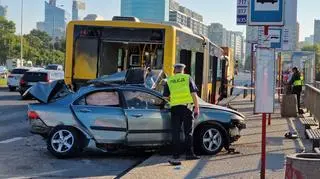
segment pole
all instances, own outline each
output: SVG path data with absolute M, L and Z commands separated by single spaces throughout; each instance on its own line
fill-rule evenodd
M 270 127 L 271 123 L 271 114 L 269 114 L 268 119 L 268 124 Z
M 263 113 L 262 116 L 262 137 L 261 154 L 261 168 L 260 177 L 261 179 L 265 179 L 266 160 L 266 113 Z
M 251 83 L 250 88 L 251 86 L 250 93 L 251 95 L 250 100 L 252 103 L 253 99 L 253 88 L 252 90 L 253 84 L 253 63 L 254 59 L 253 61 L 254 55 L 253 53 L 254 49 L 254 43 L 251 43 Z
M 278 88 L 279 86 L 278 95 L 278 100 L 280 104 L 280 96 L 283 90 L 281 89 L 282 85 L 282 66 L 281 63 L 282 65 L 281 51 L 280 54 L 278 56 L 278 63 L 279 61 L 278 66 L 278 75 L 279 83 Z
M 20 59 L 22 62 L 23 58 L 23 8 L 24 4 L 23 0 L 21 0 L 21 31 L 20 44 L 21 48 L 20 49 Z

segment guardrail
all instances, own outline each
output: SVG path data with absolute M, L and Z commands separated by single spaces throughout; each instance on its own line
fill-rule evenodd
M 305 98 L 304 102 L 306 107 L 311 114 L 320 122 L 320 89 L 315 87 L 318 85 L 312 85 L 308 84 L 306 85 L 305 86 Z
M 316 81 L 315 83 L 315 87 L 319 89 L 320 89 L 320 81 Z

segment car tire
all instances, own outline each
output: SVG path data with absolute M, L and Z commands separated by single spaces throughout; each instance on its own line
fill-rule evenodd
M 16 90 L 16 87 L 8 86 L 10 92 L 12 92 Z
M 28 100 L 28 95 L 24 96 L 23 97 L 23 93 L 20 92 L 21 98 L 23 100 Z
M 73 157 L 79 154 L 80 151 L 82 151 L 80 143 L 80 136 L 78 132 L 74 129 L 71 127 L 63 126 L 59 126 L 55 128 L 50 132 L 50 133 L 47 140 L 47 148 L 50 153 L 56 157 L 60 159 L 66 158 Z
M 224 146 L 227 141 L 226 136 L 227 138 L 227 133 L 225 129 L 221 126 L 217 124 L 213 124 L 211 125 L 207 125 L 201 128 L 196 137 L 196 143 L 197 151 L 201 152 L 201 154 L 210 155 L 214 155 L 220 152 Z

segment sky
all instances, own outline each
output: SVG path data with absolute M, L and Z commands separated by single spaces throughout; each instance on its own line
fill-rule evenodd
M 236 0 L 175 0 L 185 6 L 203 15 L 205 24 L 209 24 L 213 22 L 218 22 L 224 25 L 227 30 L 246 32 L 244 26 L 236 26 Z M 320 6 L 320 0 L 298 0 L 298 21 L 300 24 L 300 41 L 304 41 L 304 38 L 313 34 L 313 29 L 314 19 L 320 19 L 320 14 L 318 9 Z M 23 27 L 23 33 L 27 33 L 36 27 L 36 22 L 44 20 L 44 0 L 24 0 Z M 110 19 L 116 15 L 120 15 L 120 0 L 85 0 L 87 8 L 82 14 L 98 14 L 102 16 L 106 19 Z M 13 21 L 17 24 L 16 29 L 20 34 L 21 10 L 21 0 L 0 0 L 0 5 L 8 5 L 8 19 Z M 67 10 L 71 15 L 72 4 L 72 0 L 57 0 L 58 5 L 64 5 L 63 8 Z

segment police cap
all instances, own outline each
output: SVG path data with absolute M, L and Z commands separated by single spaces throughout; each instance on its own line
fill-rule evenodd
M 185 68 L 186 66 L 187 65 L 180 63 L 178 63 L 174 65 L 174 68 Z

